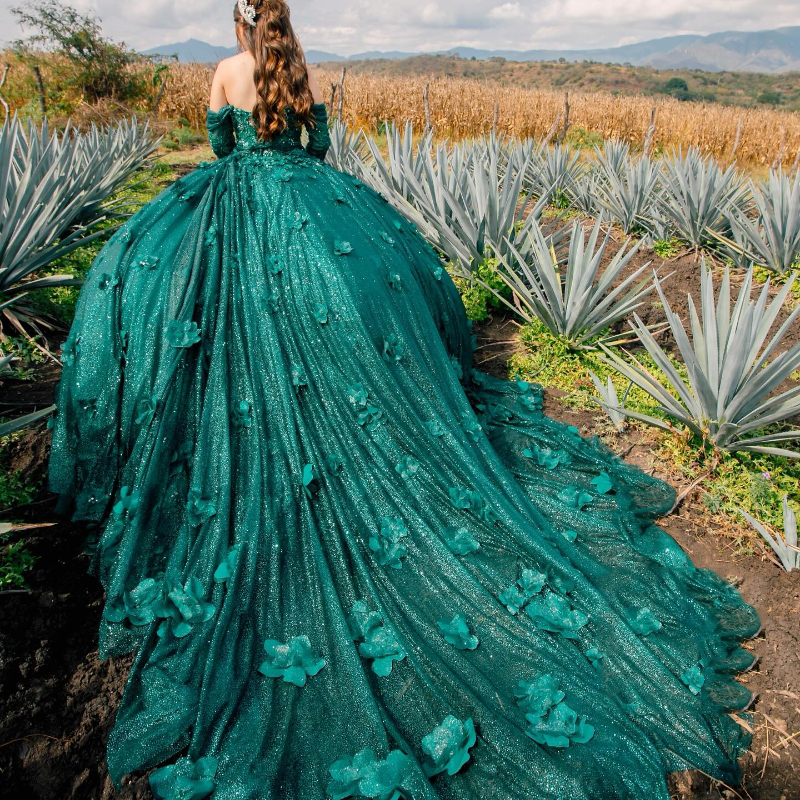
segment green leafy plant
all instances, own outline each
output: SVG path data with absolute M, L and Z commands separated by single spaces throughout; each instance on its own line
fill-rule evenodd
M 795 386 L 777 394 L 772 394 L 800 364 L 800 343 L 783 353 L 777 354 L 777 348 L 800 315 L 800 309 L 795 309 L 767 343 L 767 338 L 790 291 L 794 278 L 781 289 L 770 304 L 769 299 L 770 283 L 766 283 L 756 301 L 750 299 L 754 273 L 749 270 L 732 311 L 730 295 L 730 273 L 726 270 L 716 303 L 712 274 L 703 261 L 701 283 L 701 317 L 689 295 L 692 341 L 688 336 L 680 317 L 672 310 L 657 279 L 655 283 L 674 339 L 686 368 L 687 378 L 681 376 L 661 346 L 636 314 L 630 324 L 642 345 L 667 378 L 664 383 L 650 372 L 631 354 L 628 360 L 604 346 L 607 363 L 659 402 L 664 413 L 719 449 L 731 451 L 742 450 L 798 458 L 800 453 L 773 445 L 800 438 L 800 430 L 759 433 L 767 426 L 788 421 L 800 413 L 800 387 Z M 628 416 L 663 429 L 672 430 L 671 424 L 663 419 L 623 409 Z
M 668 259 L 676 257 L 679 253 L 681 248 L 681 244 L 679 240 L 674 238 L 668 239 L 656 239 L 652 244 L 653 251 L 661 258 Z
M 497 308 L 502 304 L 497 294 L 508 299 L 511 293 L 507 284 L 500 276 L 497 271 L 497 260 L 489 258 L 480 263 L 474 270 L 469 280 L 456 274 L 454 280 L 460 292 L 469 319 L 475 322 L 481 322 L 488 318 L 490 308 Z

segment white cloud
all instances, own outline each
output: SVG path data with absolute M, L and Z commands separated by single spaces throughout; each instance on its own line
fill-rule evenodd
M 526 16 L 521 7 L 519 2 L 509 3 L 511 2 L 492 8 L 488 15 L 491 19 L 502 20 L 507 20 L 524 19 Z
M 492 0 L 393 0 L 384 3 L 373 0 L 290 0 L 292 18 L 305 49 L 325 49 L 347 55 L 368 49 L 416 51 L 446 49 L 470 43 L 486 49 L 579 48 L 606 47 L 681 33 L 709 33 L 721 30 L 759 30 L 798 23 L 797 0 L 702 0 L 638 0 L 635 5 L 626 0 Z M 232 0 L 138 0 L 122 3 L 106 0 L 66 0 L 79 9 L 100 16 L 106 34 L 140 49 L 195 37 L 216 44 L 233 45 Z M 11 40 L 21 34 L 8 9 L 22 0 L 0 0 L 0 37 Z

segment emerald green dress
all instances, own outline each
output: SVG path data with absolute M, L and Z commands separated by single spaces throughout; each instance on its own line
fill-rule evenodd
M 318 105 L 306 148 L 291 110 L 286 130 L 271 142 L 258 141 L 249 112 L 229 106 L 207 115 L 211 142 L 218 158 L 180 179 L 141 209 L 108 241 L 88 274 L 64 351 L 50 466 L 50 488 L 71 501 L 73 518 L 98 522 L 90 566 L 107 591 L 100 633 L 100 658 L 136 652 L 107 747 L 108 772 L 117 786 L 125 774 L 150 768 L 154 796 L 171 800 L 318 800 L 348 798 L 432 800 L 668 800 L 665 773 L 693 767 L 733 784 L 749 737 L 728 712 L 748 706 L 752 694 L 734 679 L 754 658 L 739 645 L 759 630 L 759 619 L 732 586 L 709 571 L 696 569 L 671 537 L 653 523 L 674 501 L 672 489 L 620 460 L 597 440 L 543 416 L 540 386 L 494 378 L 473 367 L 474 341 L 458 291 L 433 248 L 376 191 L 323 162 L 329 142 L 324 105 Z

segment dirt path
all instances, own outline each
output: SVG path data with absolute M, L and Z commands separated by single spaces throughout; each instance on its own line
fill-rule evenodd
M 127 800 L 151 798 L 145 775 L 128 782 L 118 794 L 113 791 L 104 767 L 105 743 L 132 657 L 119 658 L 101 663 L 97 661 L 97 633 L 102 606 L 102 591 L 97 581 L 86 574 L 88 559 L 81 552 L 86 529 L 63 523 L 53 516 L 53 498 L 44 492 L 32 504 L 14 513 L 32 527 L 22 532 L 39 559 L 29 581 L 32 593 L 0 593 L 0 779 L 5 797 L 23 800 L 103 800 L 114 797 Z M 800 800 L 800 735 L 788 738 L 800 729 L 800 573 L 786 573 L 762 557 L 733 558 L 728 541 L 710 530 L 702 506 L 689 496 L 679 511 L 663 523 L 698 565 L 737 581 L 745 599 L 757 607 L 765 626 L 761 636 L 748 645 L 761 658 L 758 666 L 741 680 L 759 694 L 748 723 L 755 731 L 753 747 L 744 760 L 745 784 L 730 790 L 695 772 L 672 776 L 673 797 L 682 800 Z M 481 369 L 504 377 L 517 328 L 509 318 L 501 318 L 476 327 L 479 348 L 475 360 Z M 30 434 L 13 447 L 12 464 L 34 479 L 44 474 L 49 439 L 41 430 Z M 0 384 L 0 402 L 13 402 L 24 395 L 48 403 L 56 376 L 49 373 L 36 385 L 8 381 Z M 546 413 L 579 426 L 584 434 L 594 433 L 599 420 L 592 413 L 567 411 L 552 392 L 547 395 Z M 636 431 L 621 436 L 615 447 L 645 469 L 660 471 Z

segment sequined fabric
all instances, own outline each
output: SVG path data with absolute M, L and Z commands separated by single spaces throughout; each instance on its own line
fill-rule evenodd
M 90 271 L 65 348 L 49 474 L 51 489 L 71 499 L 74 519 L 97 521 L 100 534 L 86 544 L 107 594 L 99 641 L 100 657 L 137 652 L 106 748 L 111 779 L 156 766 L 150 780 L 155 797 L 237 800 L 409 799 L 668 800 L 665 772 L 694 766 L 730 784 L 739 778 L 738 759 L 749 739 L 727 712 L 747 705 L 751 695 L 733 676 L 753 662 L 740 643 L 760 627 L 755 611 L 723 579 L 695 567 L 653 520 L 672 506 L 673 490 L 614 457 L 600 442 L 543 416 L 538 386 L 495 379 L 473 367 L 473 339 L 458 292 L 434 251 L 377 193 L 303 149 L 292 130 L 271 145 L 254 141 L 246 112 L 230 109 L 208 119 L 219 160 L 186 175 L 140 210 L 105 246 Z

